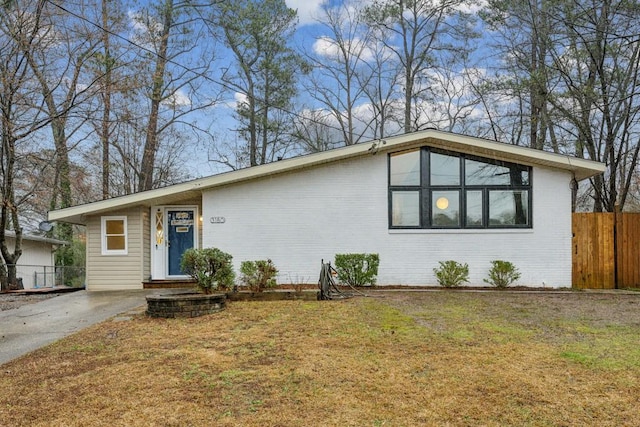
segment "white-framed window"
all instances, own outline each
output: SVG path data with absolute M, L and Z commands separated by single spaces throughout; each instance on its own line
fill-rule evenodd
M 127 216 L 105 216 L 101 218 L 101 233 L 102 255 L 126 255 L 128 252 L 127 237 Z

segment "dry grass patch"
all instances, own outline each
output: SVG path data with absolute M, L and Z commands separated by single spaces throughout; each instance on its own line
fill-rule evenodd
M 640 314 L 637 309 L 640 295 L 593 295 L 578 293 L 559 295 L 518 293 L 396 292 L 383 294 L 384 298 L 356 298 L 343 301 L 321 302 L 290 301 L 230 303 L 224 312 L 194 319 L 152 319 L 141 316 L 127 322 L 105 322 L 3 366 L 0 373 L 0 419 L 3 426 L 273 426 L 556 425 L 634 425 L 640 392 Z

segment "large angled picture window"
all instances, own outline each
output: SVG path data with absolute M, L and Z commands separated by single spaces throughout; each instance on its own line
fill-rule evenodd
M 527 166 L 436 149 L 427 147 L 416 150 L 389 154 L 389 228 L 471 228 L 530 228 L 532 215 L 531 167 Z

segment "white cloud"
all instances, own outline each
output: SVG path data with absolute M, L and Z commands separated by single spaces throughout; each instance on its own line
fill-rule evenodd
M 247 98 L 246 94 L 237 92 L 235 93 L 234 94 L 234 99 L 236 104 L 247 104 Z
M 335 57 L 338 51 L 337 46 L 334 40 L 327 36 L 324 36 L 319 38 L 314 42 L 313 47 L 313 52 L 317 55 L 327 57 Z
M 233 95 L 233 99 L 228 98 L 221 102 L 216 105 L 218 107 L 232 110 L 236 110 L 241 104 L 248 104 L 247 97 L 244 93 L 236 92 Z
M 191 100 L 183 90 L 177 90 L 171 95 L 166 99 L 163 102 L 164 105 L 171 106 L 172 108 L 176 108 L 180 107 L 189 106 L 192 104 Z
M 142 24 L 142 14 L 138 11 L 129 10 L 127 13 L 132 29 L 137 32 L 144 32 L 148 29 Z
M 162 24 L 158 21 L 153 20 L 150 16 L 144 14 L 138 11 L 129 10 L 127 14 L 128 15 L 131 31 L 131 40 L 147 49 L 153 49 L 153 45 L 151 41 L 155 34 L 159 34 L 162 29 Z
M 476 14 L 487 6 L 488 2 L 487 0 L 481 0 L 477 1 L 469 2 L 464 2 L 454 8 L 461 12 L 471 14 Z
M 338 60 L 341 56 L 337 42 L 330 37 L 326 36 L 322 36 L 315 41 L 313 45 L 313 50 L 316 55 L 333 60 Z M 369 47 L 365 46 L 363 41 L 359 38 L 355 37 L 349 44 L 350 55 L 354 58 L 356 57 L 364 61 L 368 61 L 374 58 L 374 52 Z
M 299 19 L 299 25 L 302 26 L 316 23 L 316 18 L 320 15 L 321 7 L 329 1 L 327 0 L 285 0 L 288 7 L 292 9 L 297 10 Z

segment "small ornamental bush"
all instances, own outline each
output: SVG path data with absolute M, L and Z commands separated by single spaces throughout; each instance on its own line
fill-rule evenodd
M 449 260 L 445 261 L 439 261 L 439 267 L 433 269 L 433 271 L 439 284 L 444 287 L 457 287 L 464 283 L 469 281 L 469 269 L 468 264 L 461 264 L 453 260 Z
M 484 279 L 484 282 L 488 283 L 498 288 L 506 288 L 521 277 L 521 275 L 515 265 L 508 261 L 499 260 L 491 261 L 492 267 L 489 271 L 488 279 Z
M 193 248 L 185 251 L 181 260 L 181 268 L 183 272 L 195 279 L 197 288 L 203 293 L 208 294 L 218 289 L 225 290 L 231 289 L 234 283 L 235 275 L 233 268 L 231 255 L 216 248 L 197 249 Z
M 354 287 L 368 286 L 374 286 L 377 278 L 379 263 L 379 254 L 354 253 L 350 254 L 335 254 L 335 268 L 337 272 L 338 281 Z
M 265 288 L 274 288 L 277 284 L 275 277 L 279 272 L 270 259 L 269 260 L 243 261 L 241 264 L 240 270 L 242 274 L 242 280 L 253 292 L 262 292 Z

